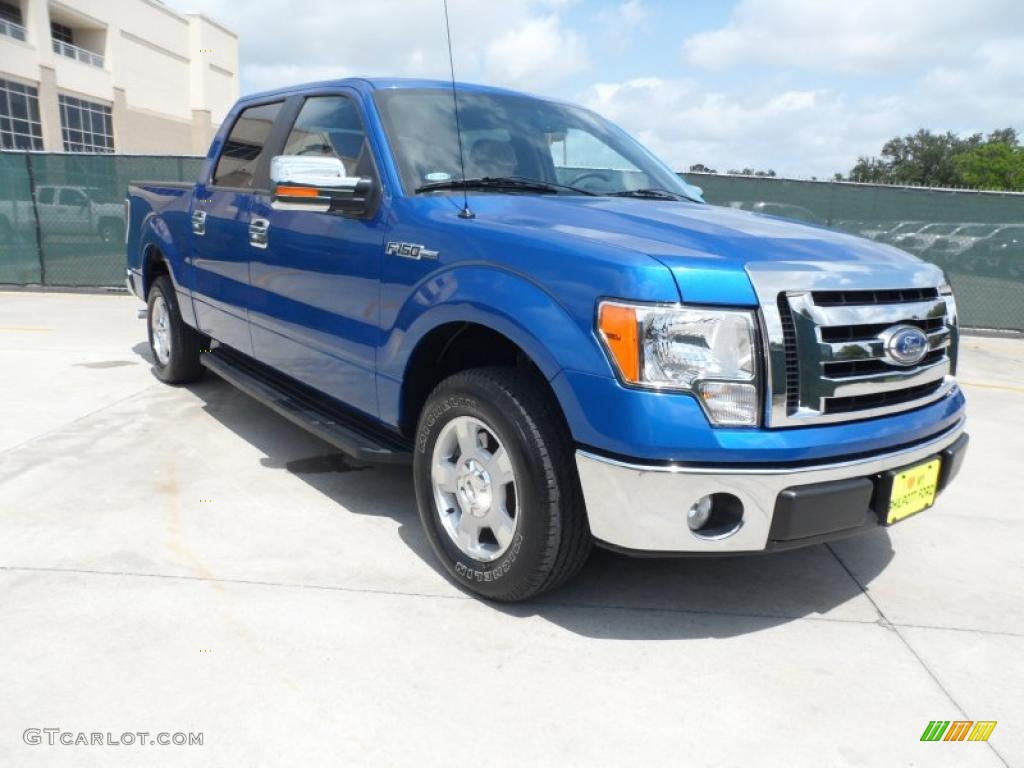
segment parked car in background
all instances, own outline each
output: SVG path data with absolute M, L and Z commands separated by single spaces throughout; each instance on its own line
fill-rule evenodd
M 42 185 L 36 187 L 36 200 L 0 200 L 0 242 L 9 240 L 16 236 L 31 236 L 35 229 L 37 212 L 41 230 L 48 235 L 74 235 L 99 238 L 103 243 L 121 243 L 124 234 L 125 214 L 123 202 L 105 199 L 102 191 L 95 187 L 63 185 Z
M 895 246 L 919 255 L 939 239 L 947 237 L 954 233 L 959 227 L 959 223 L 930 223 L 911 233 L 895 235 L 886 241 Z
M 997 224 L 984 224 L 972 223 L 959 226 L 948 235 L 938 237 L 919 254 L 927 260 L 939 263 L 944 263 L 954 259 L 972 247 L 981 240 L 993 236 L 1001 227 Z
M 926 225 L 926 222 L 916 221 L 905 221 L 898 222 L 889 228 L 879 231 L 873 239 L 886 243 L 891 243 L 898 238 L 916 232 Z
M 1024 224 L 1002 225 L 989 236 L 976 241 L 949 265 L 948 269 L 983 273 L 998 277 L 1024 278 Z
M 455 582 L 492 600 L 523 600 L 558 586 L 580 571 L 593 544 L 636 555 L 728 555 L 799 547 L 888 526 L 928 508 L 956 476 L 966 451 L 965 399 L 955 379 L 959 336 L 956 302 L 941 270 L 893 247 L 807 224 L 703 203 L 698 193 L 627 134 L 591 111 L 500 89 L 430 81 L 348 79 L 272 91 L 240 100 L 223 122 L 196 183 L 136 182 L 130 186 L 126 281 L 145 303 L 155 375 L 169 384 L 187 384 L 208 369 L 361 462 L 411 463 L 421 523 L 439 561 Z M 453 88 L 462 128 L 456 129 Z

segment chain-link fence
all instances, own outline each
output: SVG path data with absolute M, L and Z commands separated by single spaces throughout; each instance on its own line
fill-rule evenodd
M 889 243 L 914 253 L 944 268 L 956 290 L 964 326 L 1024 330 L 1024 194 L 941 190 L 828 182 L 800 181 L 705 174 L 684 174 L 688 181 L 703 188 L 707 202 L 805 221 Z M 86 155 L 1 152 L 0 157 L 0 283 L 60 286 L 122 286 L 124 269 L 124 198 L 129 180 L 189 181 L 199 176 L 201 157 Z
M 702 188 L 707 202 L 794 219 L 851 233 L 899 247 L 943 268 L 955 289 L 963 325 L 970 327 L 1024 331 L 1024 193 L 1011 193 L 915 188 L 835 182 L 804 181 L 689 173 L 683 175 L 686 180 Z
M 37 284 L 52 286 L 123 286 L 125 255 L 124 248 L 125 217 L 124 200 L 129 181 L 142 179 L 189 180 L 197 178 L 203 158 L 164 156 L 119 156 L 2 152 L 0 156 L 0 283 Z

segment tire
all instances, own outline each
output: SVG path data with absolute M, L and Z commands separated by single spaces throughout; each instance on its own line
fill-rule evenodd
M 542 380 L 525 370 L 510 368 L 480 368 L 458 373 L 443 381 L 429 397 L 420 416 L 414 451 L 414 477 L 419 514 L 432 548 L 452 578 L 463 587 L 486 598 L 506 602 L 522 601 L 557 587 L 575 575 L 585 564 L 592 544 L 574 459 L 573 445 L 558 405 Z
M 199 361 L 200 351 L 208 344 L 201 335 L 182 320 L 173 286 L 168 276 L 160 275 L 153 281 L 147 299 L 147 326 L 149 342 L 154 361 L 154 371 L 158 378 L 169 384 L 184 384 L 200 379 L 204 370 Z

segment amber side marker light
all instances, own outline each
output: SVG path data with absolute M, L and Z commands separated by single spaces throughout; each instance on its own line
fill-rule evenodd
M 602 304 L 599 311 L 599 329 L 609 348 L 624 379 L 631 383 L 639 383 L 639 361 L 638 328 L 635 308 L 608 304 Z
M 292 197 L 315 198 L 319 196 L 319 190 L 313 187 L 288 186 L 280 185 L 275 190 L 276 195 L 284 197 Z

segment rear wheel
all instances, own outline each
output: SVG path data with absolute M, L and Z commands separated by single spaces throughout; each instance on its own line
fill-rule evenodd
M 154 360 L 154 370 L 159 379 L 170 384 L 181 384 L 195 381 L 201 377 L 203 369 L 199 361 L 200 352 L 205 345 L 205 338 L 182 321 L 173 285 L 167 275 L 161 275 L 154 280 L 149 292 L 147 320 L 149 341 Z
M 443 381 L 429 397 L 420 418 L 414 454 L 414 474 L 420 516 L 433 549 L 450 575 L 460 584 L 485 597 L 503 601 L 521 601 L 561 585 L 583 567 L 590 550 L 591 542 L 574 463 L 572 444 L 558 406 L 542 381 L 528 372 L 511 368 L 482 368 L 459 373 Z

